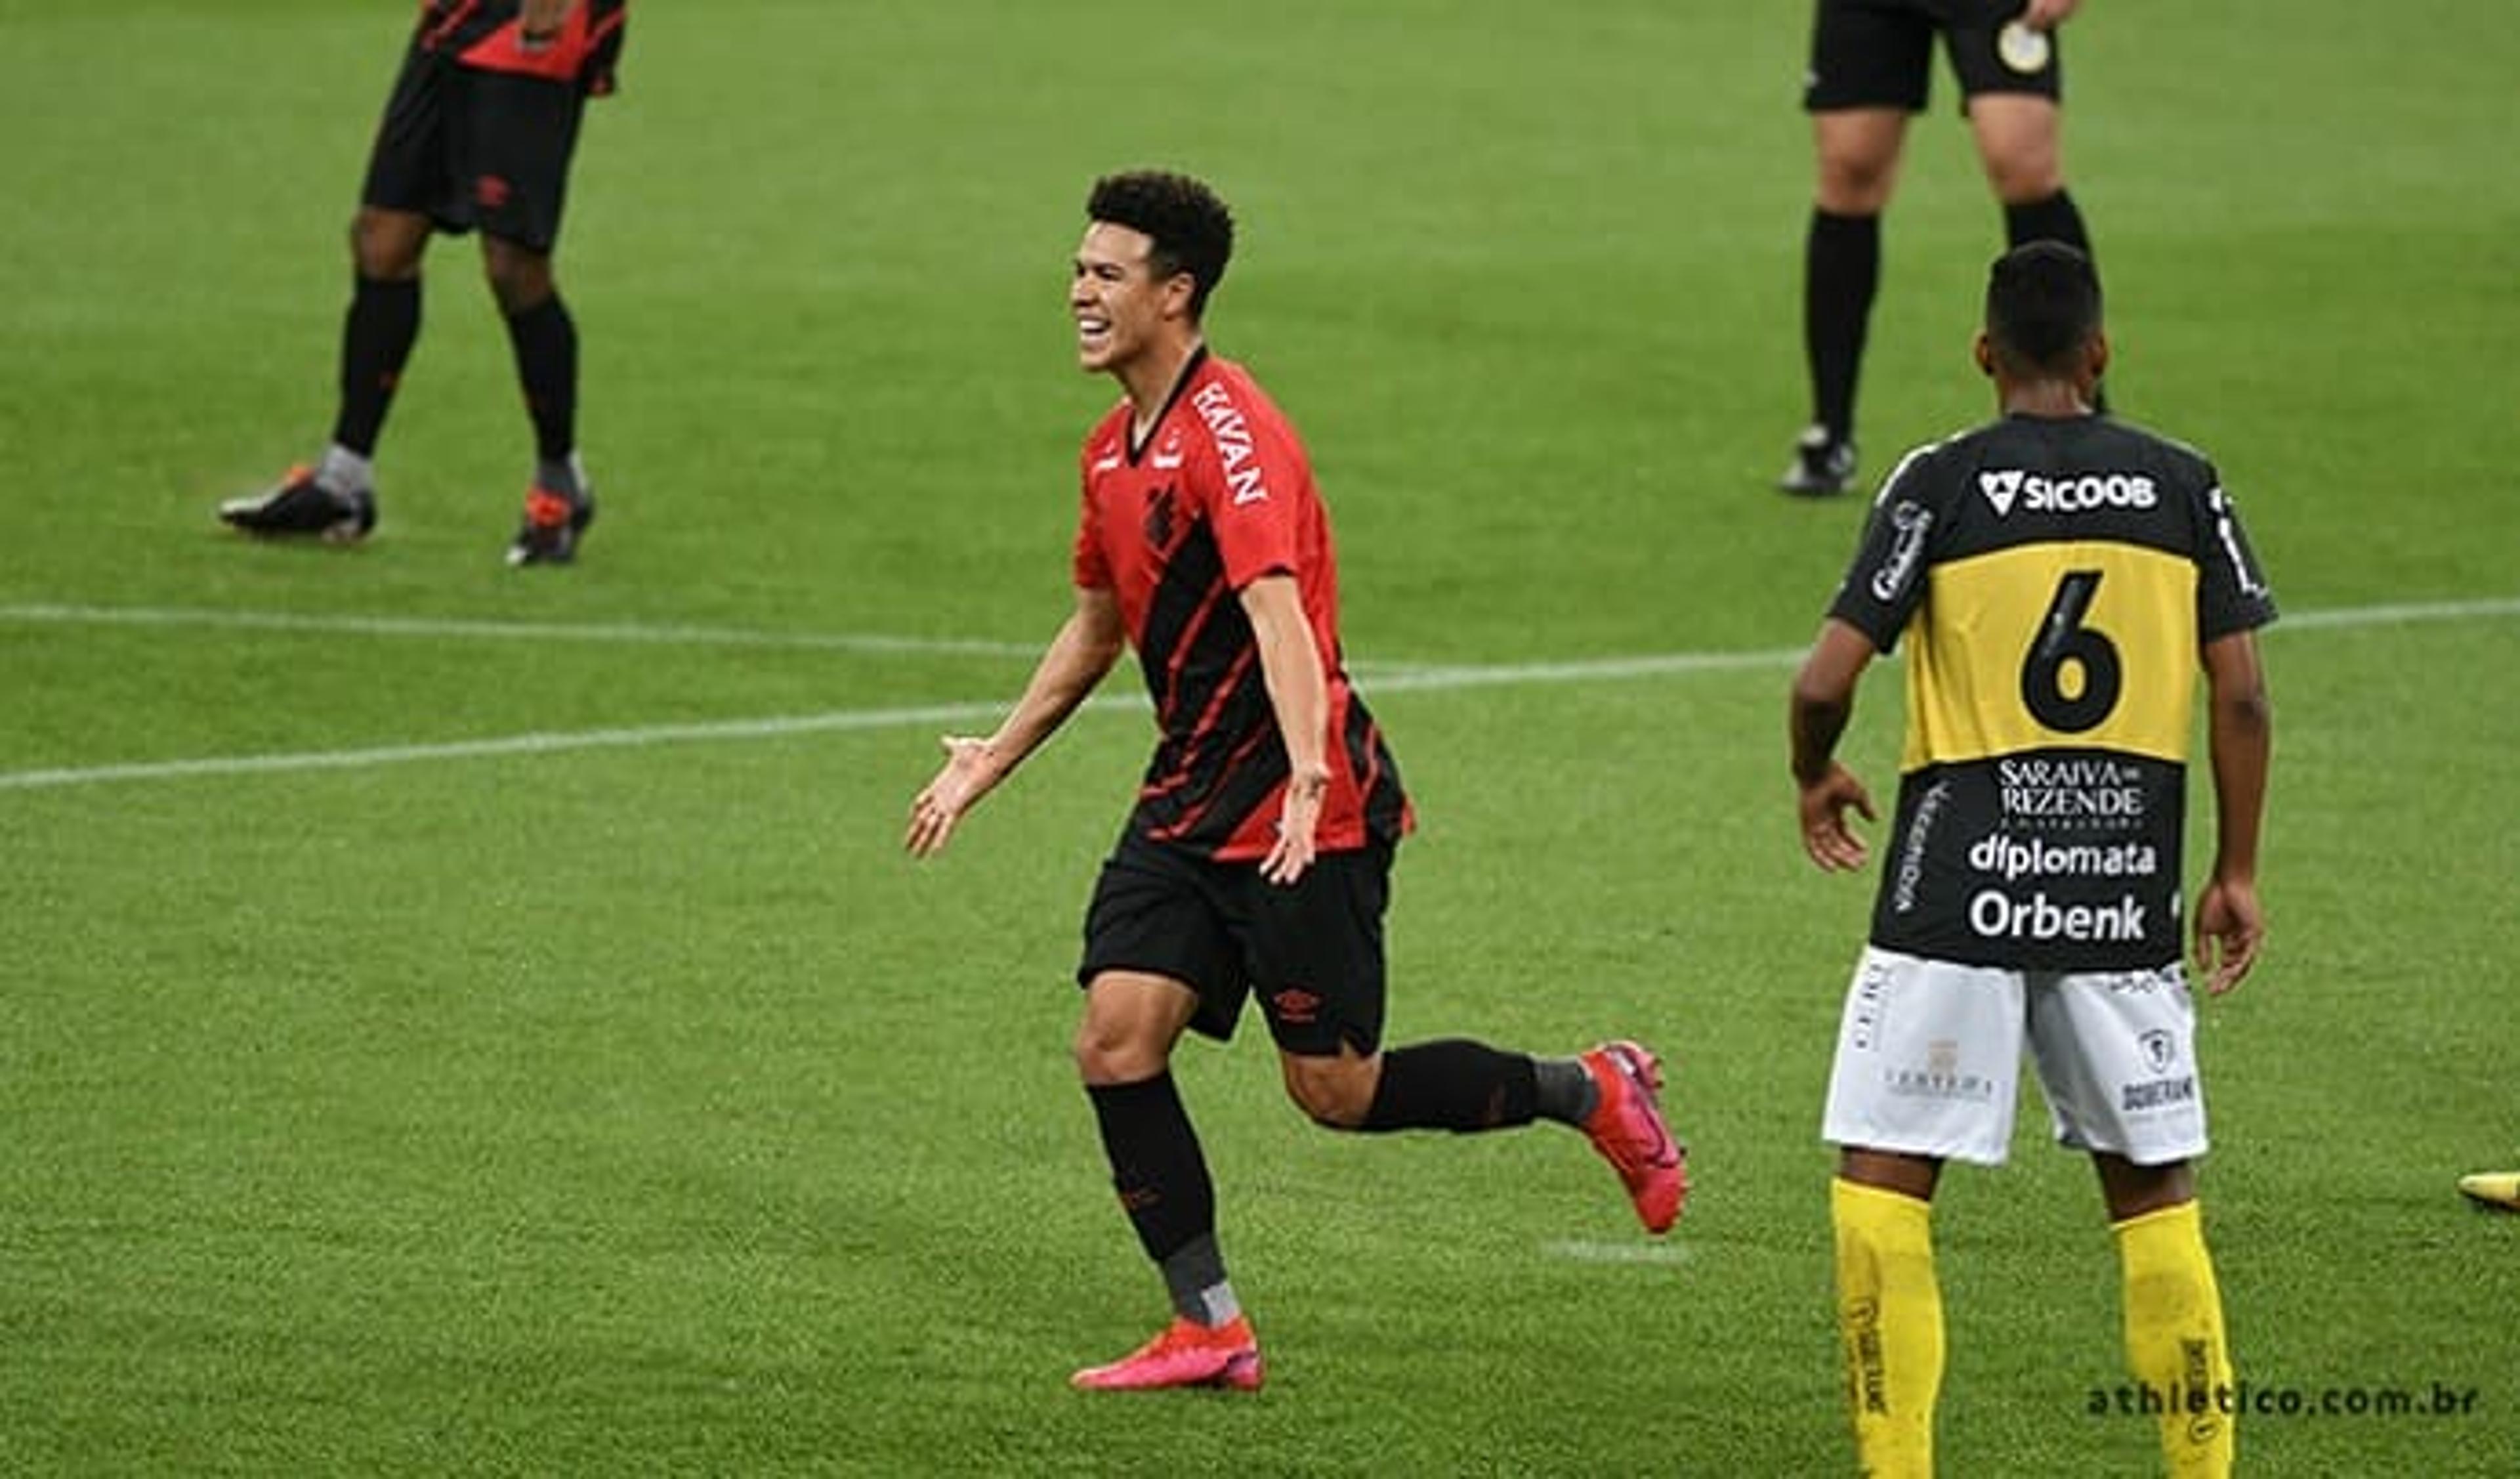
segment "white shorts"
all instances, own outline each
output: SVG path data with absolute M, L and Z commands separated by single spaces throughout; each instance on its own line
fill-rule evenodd
M 2058 1141 L 2069 1148 L 2110 1152 L 2144 1166 L 2202 1156 L 2208 1146 L 2202 1088 L 2193 1053 L 2194 1007 L 2180 963 L 2132 972 L 2053 973 L 1968 966 L 1867 947 L 1847 994 L 1824 1117 L 1823 1137 L 1836 1144 L 2000 1166 L 2007 1157 L 2025 1040 L 2033 1058 Z

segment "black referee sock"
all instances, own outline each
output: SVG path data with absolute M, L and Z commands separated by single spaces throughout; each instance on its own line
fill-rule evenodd
M 1844 215 L 1814 208 L 1807 232 L 1804 319 L 1806 356 L 1814 395 L 1813 419 L 1825 427 L 1834 440 L 1852 439 L 1857 382 L 1881 267 L 1879 215 Z
M 2091 257 L 2092 251 L 2081 214 L 2068 191 L 2060 189 L 2053 195 L 2037 201 L 2003 207 L 2008 247 L 2018 247 L 2034 241 L 2050 240 L 2061 242 Z
M 2081 214 L 2069 192 L 2061 188 L 2054 194 L 2039 201 L 2003 207 L 2008 247 L 2018 247 L 2034 241 L 2054 240 L 2073 248 L 2095 260 Z M 2108 409 L 2105 391 L 2095 388 L 2093 409 L 2105 415 Z
M 575 449 L 574 426 L 578 368 L 578 341 L 573 322 L 557 293 L 541 303 L 506 318 L 518 373 L 535 432 L 539 458 L 546 463 L 565 460 Z
M 1198 1141 L 1168 1070 L 1151 1079 L 1127 1084 L 1087 1086 L 1112 1173 L 1114 1188 L 1148 1257 L 1160 1266 L 1201 1239 L 1212 1239 L 1214 1231 L 1214 1189 Z
M 332 441 L 363 458 L 371 457 L 407 360 L 418 338 L 422 319 L 421 280 L 387 281 L 359 276 L 355 278 L 353 299 L 345 316 L 339 372 L 340 398 Z
M 1536 1117 L 1538 1069 L 1529 1055 L 1506 1052 L 1466 1040 L 1440 1040 L 1392 1049 L 1383 1054 L 1376 1091 L 1361 1129 L 1370 1132 L 1427 1128 L 1471 1132 L 1527 1125 Z

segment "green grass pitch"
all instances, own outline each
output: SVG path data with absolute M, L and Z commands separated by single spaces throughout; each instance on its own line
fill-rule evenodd
M 1853 1471 L 1833 1348 L 1819 1095 L 1871 881 L 1823 880 L 1799 858 L 1782 758 L 1782 686 L 1852 544 L 1862 504 L 1797 505 L 1767 490 L 1801 418 L 1797 274 L 1807 187 L 1800 5 L 1291 0 L 1274 7 L 640 0 L 618 96 L 589 118 L 562 266 L 585 341 L 584 440 L 607 509 L 575 570 L 501 569 L 529 446 L 472 245 L 438 243 L 422 342 L 382 449 L 382 528 L 353 552 L 244 545 L 209 517 L 324 435 L 359 163 L 412 7 L 381 0 L 0 0 L 0 1472 L 49 1474 L 1839 1474 Z M 2216 454 L 2289 614 L 2265 641 L 2279 715 L 2262 970 L 2202 1022 L 2217 1142 L 2202 1183 L 2241 1374 L 2271 1390 L 2474 1394 L 2456 1414 L 2267 1414 L 2242 1421 L 2242 1461 L 2268 1475 L 2508 1474 L 2520 1432 L 2520 1221 L 2464 1207 L 2455 1177 L 2520 1162 L 2511 1061 L 2520 903 L 2508 753 L 2520 661 L 2518 38 L 2495 18 L 2306 0 L 2275 15 L 2171 0 L 2099 0 L 2070 29 L 2069 171 L 2110 279 L 2118 408 Z M 1062 1378 L 1146 1335 L 1162 1300 L 1114 1206 L 1066 1052 L 1078 910 L 1148 744 L 1131 703 L 1085 714 L 932 864 L 899 855 L 900 821 L 945 729 L 987 725 L 1063 613 L 1076 441 L 1113 391 L 1074 373 L 1061 295 L 1088 180 L 1141 162 L 1205 173 L 1240 210 L 1243 242 L 1209 323 L 1304 428 L 1339 525 L 1351 652 L 1421 806 L 1391 916 L 1395 1039 L 1455 1032 L 1552 1052 L 1633 1032 L 1669 1051 L 1699 1189 L 1671 1240 L 1642 1239 L 1609 1175 L 1570 1134 L 1348 1140 L 1314 1132 L 1282 1098 L 1262 1034 L 1181 1062 L 1223 1194 L 1223 1239 L 1274 1364 L 1263 1395 L 1087 1399 Z M 1951 1334 L 1941 1445 L 1951 1474 L 2142 1473 L 2148 1424 L 2088 1411 L 2120 1378 L 2114 1265 L 2089 1171 L 2048 1143 L 2034 1093 L 2006 1171 L 1953 1173 L 1937 1216 Z M 1866 378 L 1867 467 L 1989 412 L 1966 341 L 1999 233 L 1944 76 L 1912 136 Z M 1849 752 L 1886 799 L 1897 746 L 1897 682 L 1874 675 Z

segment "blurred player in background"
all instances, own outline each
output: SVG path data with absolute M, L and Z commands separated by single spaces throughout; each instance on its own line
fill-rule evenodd
M 1125 396 L 1090 435 L 1081 453 L 1082 506 L 1072 564 L 1076 603 L 1009 716 L 989 738 L 948 737 L 945 766 L 915 799 L 904 842 L 916 855 L 942 850 L 962 817 L 1056 730 L 1134 644 L 1152 701 L 1160 738 L 1130 816 L 1093 893 L 1078 977 L 1085 998 L 1074 1051 L 1123 1207 L 1170 1291 L 1175 1318 L 1155 1338 L 1118 1362 L 1075 1372 L 1074 1385 L 1096 1389 L 1261 1385 L 1262 1358 L 1218 1251 L 1213 1183 L 1169 1066 L 1186 1030 L 1225 1040 L 1255 995 L 1278 1047 L 1286 1091 L 1318 1124 L 1345 1131 L 1493 1131 L 1550 1118 L 1581 1129 L 1617 1170 L 1649 1231 L 1668 1229 L 1687 1190 L 1680 1151 L 1658 1111 L 1659 1062 L 1643 1046 L 1619 1040 L 1573 1058 L 1539 1059 L 1457 1039 L 1381 1048 L 1385 1002 L 1382 923 L 1392 858 L 1412 813 L 1389 749 L 1342 666 L 1335 559 L 1327 513 L 1296 433 L 1243 368 L 1209 352 L 1200 320 L 1232 253 L 1231 213 L 1203 183 L 1150 170 L 1105 177 L 1093 187 L 1068 295 L 1082 368 L 1113 376 Z
M 1804 105 L 1813 119 L 1818 183 L 1805 247 L 1804 339 L 1813 413 L 1778 485 L 1796 495 L 1826 496 L 1846 490 L 1856 473 L 1855 414 L 1860 368 L 1882 258 L 1880 218 L 1893 194 L 1909 116 L 1926 109 L 1933 43 L 1939 35 L 1954 67 L 1984 170 L 2003 211 L 2008 244 L 2059 240 L 2091 254 L 2084 222 L 2064 183 L 2059 142 L 2060 64 L 2054 30 L 2078 9 L 2074 0 L 1817 0 Z
M 1869 934 L 1844 1005 L 1823 1130 L 1841 1151 L 1831 1201 L 1841 1332 L 1863 1472 L 1879 1477 L 1929 1474 L 1944 1344 L 1929 1209 L 1946 1159 L 1997 1165 L 2005 1158 L 2025 1040 L 2061 1143 L 2092 1153 L 2121 1260 L 2125 1350 L 2134 1377 L 2164 1401 L 2160 1444 L 2175 1474 L 2226 1474 L 2233 1452 L 2230 1359 L 2189 1163 L 2208 1148 L 2190 992 L 2182 967 L 2182 848 L 2185 780 L 2198 669 L 2204 672 L 2218 846 L 2191 922 L 2207 992 L 2231 990 L 2254 965 L 2264 931 L 2255 876 L 2272 722 L 2254 634 L 2275 612 L 2219 474 L 2198 452 L 2093 413 L 2091 402 L 2107 358 L 2098 279 L 2085 256 L 2060 243 L 2017 247 L 1994 264 L 1976 357 L 1994 383 L 2001 420 L 1909 454 L 1884 485 L 1856 556 L 1791 693 L 1791 762 L 1806 851 L 1822 870 L 1858 868 L 1867 855 L 1845 813 L 1874 814 L 1867 788 L 1832 757 L 1871 656 L 1907 640 L 1907 733 L 1898 808 Z
M 487 279 L 508 330 L 537 449 L 521 522 L 507 553 L 511 565 L 567 563 L 595 513 L 595 500 L 575 445 L 579 338 L 555 283 L 553 255 L 562 220 L 568 172 L 586 98 L 611 92 L 628 0 L 425 0 L 374 144 L 351 238 L 355 285 L 342 335 L 338 410 L 331 443 L 314 466 L 294 468 L 268 493 L 223 504 L 220 519 L 248 534 L 356 541 L 377 522 L 374 450 L 422 323 L 422 261 L 432 231 L 480 232 Z

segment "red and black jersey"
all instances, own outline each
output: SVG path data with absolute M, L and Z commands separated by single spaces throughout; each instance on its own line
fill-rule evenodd
M 1243 368 L 1201 348 L 1142 443 L 1132 443 L 1133 407 L 1125 400 L 1095 428 L 1082 449 L 1082 511 L 1073 558 L 1077 585 L 1113 591 L 1154 706 L 1160 740 L 1144 779 L 1130 828 L 1141 836 L 1226 861 L 1262 858 L 1274 842 L 1289 762 L 1268 695 L 1252 628 L 1237 593 L 1254 579 L 1277 573 L 1293 577 L 1327 670 L 1329 782 L 1316 836 L 1322 851 L 1354 851 L 1373 839 L 1395 840 L 1411 826 L 1409 803 L 1381 733 L 1344 672 L 1337 633 L 1337 578 L 1329 525 L 1303 448 L 1291 426 Z
M 580 0 L 567 8 L 557 36 L 547 45 L 528 51 L 522 43 L 519 0 L 421 0 L 415 44 L 424 50 L 446 54 L 468 68 L 574 83 L 587 93 L 600 95 L 613 91 L 617 61 L 626 25 L 626 0 Z

